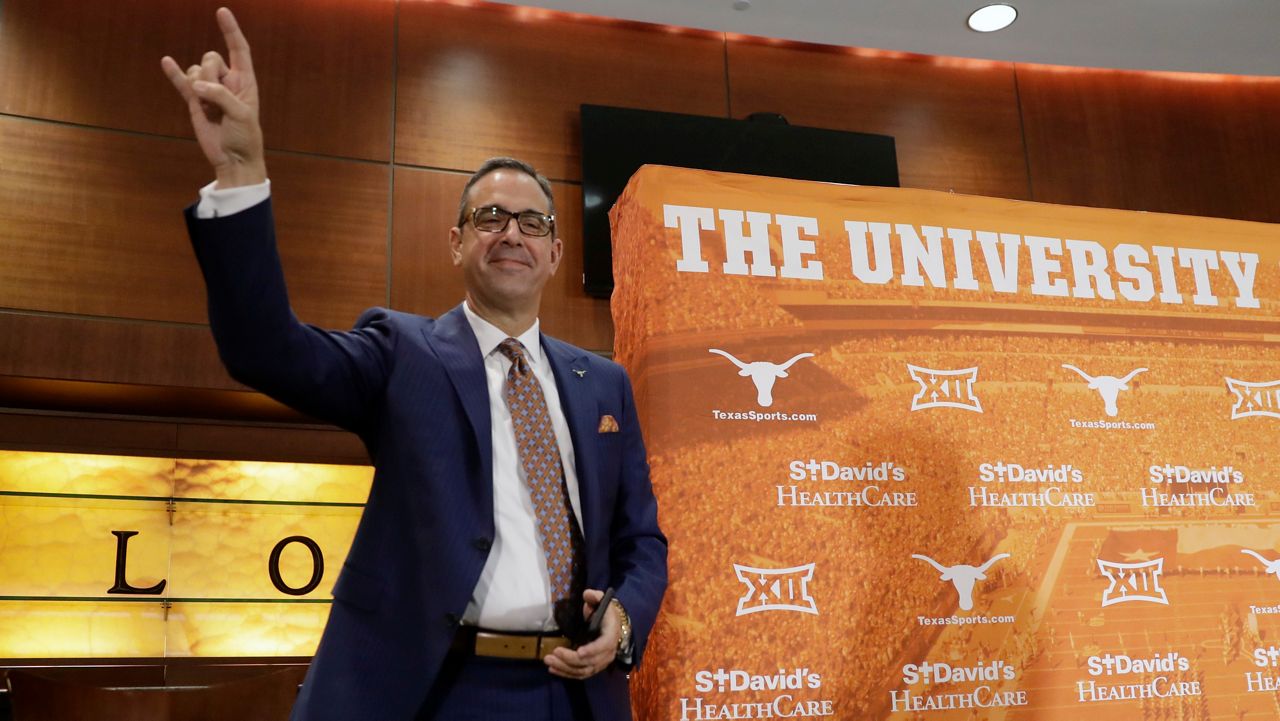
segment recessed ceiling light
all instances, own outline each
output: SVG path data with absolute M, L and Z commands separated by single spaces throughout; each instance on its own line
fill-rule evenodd
M 751 0 L 735 0 L 732 4 L 733 9 L 739 11 L 745 11 L 751 8 Z
M 1017 18 L 1017 11 L 1014 7 L 1004 4 L 992 4 L 981 8 L 973 12 L 969 17 L 967 23 L 972 30 L 979 32 L 994 32 L 1005 28 L 1012 24 Z

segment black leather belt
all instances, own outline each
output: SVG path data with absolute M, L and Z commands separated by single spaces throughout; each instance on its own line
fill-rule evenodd
M 458 631 L 450 648 L 454 651 L 479 656 L 511 659 L 540 660 L 558 648 L 571 648 L 571 642 L 565 636 L 547 633 L 531 632 L 524 633 L 495 631 L 469 626 L 461 626 Z

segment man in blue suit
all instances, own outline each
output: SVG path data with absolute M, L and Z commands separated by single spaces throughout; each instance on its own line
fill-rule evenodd
M 640 660 L 666 585 L 666 554 L 629 381 L 618 365 L 539 333 L 537 316 L 542 290 L 562 260 L 550 184 L 528 165 L 508 158 L 490 160 L 470 179 L 462 196 L 458 223 L 449 233 L 452 258 L 465 279 L 465 302 L 436 320 L 380 308 L 364 312 L 352 332 L 327 331 L 299 323 L 291 311 L 275 244 L 255 82 L 247 43 L 229 10 L 217 11 L 230 62 L 211 52 L 185 72 L 168 56 L 161 65 L 189 107 L 196 136 L 217 177 L 187 214 L 189 231 L 208 287 L 210 322 L 221 356 L 233 376 L 293 407 L 357 433 L 365 443 L 377 469 L 366 508 L 333 594 L 336 601 L 293 713 L 298 720 L 535 719 L 630 719 L 627 670 Z M 581 629 L 601 605 L 599 636 Z M 601 588 L 617 591 L 606 607 Z

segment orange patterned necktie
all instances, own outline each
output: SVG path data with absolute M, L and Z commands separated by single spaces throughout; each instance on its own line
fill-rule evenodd
M 515 338 L 508 338 L 497 347 L 512 363 L 507 375 L 504 396 L 512 417 L 518 455 L 526 474 L 528 488 L 535 512 L 539 539 L 545 554 L 553 602 L 571 598 L 575 591 L 580 592 L 582 538 L 572 513 L 553 426 L 541 387 L 529 366 L 523 346 Z

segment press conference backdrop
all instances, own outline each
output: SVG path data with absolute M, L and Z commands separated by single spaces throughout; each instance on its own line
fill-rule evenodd
M 1257 223 L 1037 204 L 924 191 L 829 185 L 648 166 L 636 175 L 614 210 L 617 357 L 632 372 L 671 556 L 671 585 L 634 688 L 641 719 L 808 718 L 871 719 L 1270 719 L 1280 712 L 1280 324 L 1280 227 Z

